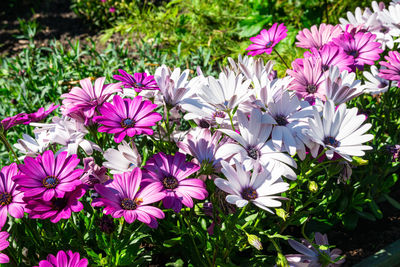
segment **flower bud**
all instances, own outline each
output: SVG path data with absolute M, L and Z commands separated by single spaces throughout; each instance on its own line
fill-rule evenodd
M 316 193 L 318 190 L 318 184 L 314 181 L 310 181 L 309 184 L 309 189 L 312 193 Z
M 263 247 L 262 246 L 261 240 L 258 236 L 250 234 L 251 235 L 247 234 L 249 244 L 256 248 L 258 250 L 262 250 Z

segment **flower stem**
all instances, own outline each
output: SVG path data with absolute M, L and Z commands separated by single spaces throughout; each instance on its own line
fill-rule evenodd
M 233 130 L 234 132 L 235 130 L 235 128 L 233 122 L 233 116 L 230 111 L 229 109 L 228 113 L 230 120 L 231 126 Z
M 8 151 L 12 153 L 14 157 L 16 162 L 19 164 L 21 164 L 18 158 L 18 157 L 4 134 L 5 133 L 0 133 L 0 138 L 5 145 Z
M 290 68 L 282 57 L 276 49 L 273 49 L 273 50 L 278 56 L 287 68 L 287 69 L 291 69 Z

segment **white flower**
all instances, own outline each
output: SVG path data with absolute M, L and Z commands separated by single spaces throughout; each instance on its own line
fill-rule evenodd
M 35 138 L 31 137 L 30 135 L 24 134 L 23 135 L 23 139 L 18 139 L 18 143 L 14 144 L 14 147 L 20 151 L 22 153 L 26 155 L 21 157 L 18 159 L 22 159 L 26 157 L 24 156 L 35 157 L 42 153 L 48 148 L 49 142 L 48 136 L 47 132 L 41 132 L 35 134 Z
M 345 104 L 339 105 L 336 110 L 333 101 L 327 100 L 324 106 L 322 120 L 318 112 L 314 110 L 314 118 L 309 118 L 310 129 L 308 132 L 309 137 L 315 142 L 325 148 L 327 148 L 326 155 L 328 159 L 332 159 L 335 153 L 336 153 L 348 161 L 352 161 L 351 156 L 361 156 L 365 155 L 364 150 L 369 150 L 373 148 L 362 144 L 373 139 L 373 134 L 364 134 L 372 125 L 369 123 L 362 125 L 365 120 L 365 115 L 357 115 L 358 110 L 357 108 L 347 109 Z
M 325 80 L 326 98 L 332 100 L 336 105 L 341 104 L 346 102 L 362 94 L 363 93 L 363 89 L 361 85 L 361 81 L 356 79 L 356 73 L 349 73 L 345 70 L 341 72 L 337 66 L 329 68 L 329 74 Z
M 254 57 L 250 57 L 246 56 L 242 57 L 239 53 L 238 60 L 237 64 L 232 58 L 228 57 L 228 60 L 233 70 L 237 74 L 243 74 L 247 79 L 251 79 L 254 82 L 258 81 L 259 84 L 263 78 L 265 78 L 269 80 L 274 76 L 273 70 L 274 62 L 269 60 L 265 65 L 262 58 L 255 59 L 254 61 Z M 229 69 L 226 69 L 226 72 L 229 72 Z
M 370 72 L 366 71 L 362 72 L 366 80 L 364 85 L 363 86 L 364 92 L 370 94 L 374 95 L 379 94 L 385 92 L 389 89 L 389 81 L 378 76 L 379 72 L 378 68 L 375 66 L 371 66 Z
M 123 140 L 122 143 L 118 145 L 118 150 L 111 148 L 107 149 L 104 154 L 104 157 L 107 161 L 103 163 L 103 166 L 111 170 L 110 173 L 114 174 L 132 171 L 135 167 L 140 167 L 141 159 L 136 147 L 131 147 L 127 142 Z
M 355 27 L 360 27 L 366 30 L 371 31 L 375 30 L 379 28 L 380 24 L 377 18 L 378 14 L 376 13 L 371 12 L 370 8 L 365 8 L 364 12 L 362 12 L 361 8 L 357 7 L 355 10 L 354 14 L 348 11 L 347 14 L 347 19 L 341 18 L 339 18 L 339 22 L 340 22 L 343 30 L 346 30 L 346 26 L 349 24 L 353 25 Z
M 289 85 L 293 78 L 289 76 L 282 78 L 278 78 L 271 81 L 267 79 L 262 79 L 261 84 L 255 83 L 255 102 L 260 108 L 264 108 L 269 105 L 267 103 L 278 101 L 284 92 L 287 91 Z
M 260 172 L 254 170 L 252 174 L 246 172 L 245 168 L 242 164 L 235 160 L 235 165 L 236 169 L 231 166 L 227 163 L 225 161 L 221 162 L 223 168 L 221 170 L 227 179 L 217 178 L 214 181 L 217 187 L 229 194 L 226 198 L 226 201 L 231 204 L 234 204 L 240 208 L 244 207 L 250 202 L 259 207 L 269 212 L 274 213 L 269 207 L 280 207 L 281 203 L 278 199 L 285 199 L 285 198 L 275 195 L 287 191 L 289 188 L 289 184 L 281 181 L 281 179 L 273 179 L 269 172 L 264 171 Z

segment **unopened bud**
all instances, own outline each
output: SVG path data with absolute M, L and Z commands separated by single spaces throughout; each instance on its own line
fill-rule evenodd
M 318 190 L 318 184 L 314 181 L 310 181 L 309 184 L 309 189 L 312 193 L 316 193 Z
M 258 236 L 250 234 L 251 235 L 247 234 L 249 244 L 256 248 L 258 250 L 262 250 L 263 246 L 262 248 L 261 240 Z

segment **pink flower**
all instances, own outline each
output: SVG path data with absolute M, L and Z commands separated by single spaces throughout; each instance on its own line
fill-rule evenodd
M 354 65 L 352 68 L 353 72 L 357 68 L 363 70 L 365 64 L 370 65 L 374 65 L 376 60 L 380 59 L 380 55 L 378 55 L 384 51 L 378 47 L 382 45 L 378 42 L 374 42 L 376 36 L 368 32 L 358 32 L 353 35 L 349 32 L 345 32 L 338 37 L 333 39 L 332 42 L 343 49 L 345 53 L 346 53 L 354 58 Z
M 185 155 L 181 153 L 177 152 L 174 156 L 170 155 L 166 155 L 162 152 L 160 152 L 147 161 L 143 175 L 143 182 L 153 184 L 162 192 L 166 194 L 163 200 L 163 204 L 165 208 L 171 208 L 178 213 L 182 208 L 182 204 L 188 207 L 192 208 L 194 204 L 192 198 L 201 200 L 205 199 L 208 195 L 203 181 L 199 179 L 188 179 L 186 178 L 200 169 L 198 165 L 185 161 Z
M 342 32 L 342 28 L 338 25 L 335 26 L 331 25 L 322 23 L 318 29 L 316 25 L 311 26 L 311 32 L 309 29 L 305 29 L 299 32 L 296 38 L 299 42 L 296 42 L 296 46 L 308 49 L 314 48 L 318 50 L 328 43 L 334 38 L 338 37 Z
M 87 267 L 88 265 L 88 260 L 85 258 L 80 259 L 80 255 L 77 251 L 75 253 L 70 250 L 66 252 L 62 251 L 58 252 L 56 256 L 55 256 L 51 254 L 48 255 L 46 260 L 43 260 L 39 262 L 39 266 L 34 266 L 37 267 Z
M 17 125 L 29 123 L 30 121 L 28 114 L 24 113 L 20 113 L 11 117 L 8 117 L 2 120 L 0 124 L 2 127 L 4 131 L 6 131 L 12 127 Z
M 400 53 L 396 51 L 389 51 L 389 56 L 385 56 L 385 59 L 389 62 L 381 61 L 379 64 L 387 68 L 387 69 L 381 68 L 378 76 L 384 79 L 394 81 L 400 82 Z M 400 87 L 400 83 L 399 82 L 398 87 Z
M 107 172 L 107 168 L 102 166 L 103 167 L 101 167 L 97 165 L 92 157 L 88 157 L 83 159 L 84 165 L 83 174 L 80 179 L 82 182 L 90 187 L 93 187 L 94 185 L 99 183 L 102 184 L 109 180 L 109 178 L 106 174 Z
M 253 56 L 265 53 L 271 54 L 273 47 L 277 44 L 283 39 L 287 37 L 287 29 L 282 22 L 278 27 L 278 23 L 275 23 L 269 30 L 263 29 L 258 36 L 249 38 L 253 43 L 245 50 L 250 50 L 249 55 Z
M 134 88 L 134 90 L 138 93 L 142 91 L 143 90 L 159 90 L 159 89 L 155 80 L 154 81 L 154 76 L 150 75 L 146 73 L 134 73 L 134 75 L 133 76 L 121 69 L 117 70 L 122 74 L 120 75 L 114 75 L 113 77 L 114 79 L 122 82 L 125 88 Z
M 24 216 L 24 212 L 25 204 L 23 200 L 23 192 L 16 189 L 16 185 L 12 178 L 19 173 L 18 168 L 16 163 L 12 163 L 12 164 L 8 166 L 4 166 L 1 170 L 0 175 L 0 229 L 4 226 L 7 219 L 8 214 L 15 218 L 21 218 Z
M 132 172 L 125 172 L 121 174 L 115 174 L 114 179 L 104 185 L 96 184 L 95 189 L 102 197 L 94 200 L 93 199 L 92 206 L 105 206 L 104 211 L 105 214 L 111 214 L 112 217 L 119 218 L 123 216 L 128 223 L 133 223 L 136 219 L 146 224 L 152 228 L 156 228 L 158 225 L 156 218 L 161 219 L 165 217 L 164 213 L 158 208 L 148 205 L 157 202 L 165 197 L 165 192 L 160 192 L 160 188 L 155 184 L 150 184 L 144 187 L 141 183 L 142 179 L 142 172 L 139 168 L 135 168 Z
M 13 179 L 18 185 L 17 189 L 23 191 L 25 197 L 36 197 L 43 198 L 44 201 L 50 201 L 53 197 L 60 198 L 64 197 L 65 193 L 73 191 L 78 185 L 82 184 L 79 178 L 83 174 L 83 169 L 76 169 L 76 168 L 80 161 L 76 154 L 67 157 L 68 151 L 61 152 L 56 158 L 52 151 L 50 150 L 44 152 L 42 156 L 40 155 L 35 158 L 25 157 L 24 162 L 25 163 L 18 166 L 21 172 L 21 174 L 14 176 Z
M 109 10 L 110 13 L 114 13 L 116 11 L 115 7 L 110 7 Z
M 89 78 L 84 79 L 79 82 L 82 88 L 78 87 L 72 88 L 70 92 L 60 96 L 64 98 L 63 103 L 64 107 L 63 114 L 68 116 L 73 117 L 75 113 L 83 113 L 85 120 L 85 124 L 89 123 L 91 118 L 96 114 L 96 108 L 100 107 L 112 94 L 123 91 L 120 87 L 120 83 L 112 84 L 104 84 L 105 80 L 105 76 L 100 78 L 96 79 L 94 86 L 92 84 Z
M 311 48 L 311 52 L 305 52 L 303 57 L 307 57 L 320 58 L 321 60 L 321 68 L 323 72 L 327 71 L 330 67 L 337 66 L 340 71 L 346 70 L 351 72 L 351 67 L 354 63 L 354 58 L 345 53 L 342 48 L 335 45 L 328 44 L 323 46 L 320 50 L 314 49 L 316 48 Z
M 3 231 L 1 232 L 0 233 L 0 251 L 2 251 L 6 249 L 9 245 L 9 243 L 6 239 L 9 237 L 9 233 L 4 231 Z M 0 264 L 7 263 L 9 262 L 9 258 L 6 254 L 2 253 L 0 253 Z
M 71 212 L 80 212 L 83 208 L 83 204 L 79 200 L 85 193 L 86 191 L 83 186 L 79 186 L 75 188 L 75 190 L 70 192 L 66 192 L 62 197 L 55 197 L 47 201 L 40 198 L 23 198 L 27 203 L 26 209 L 27 208 L 30 218 L 37 219 L 50 219 L 51 223 L 56 223 L 62 219 L 69 219 L 71 216 Z
M 28 114 L 30 121 L 23 124 L 28 124 L 32 122 L 38 122 L 44 119 L 52 112 L 60 106 L 58 105 L 54 105 L 54 103 L 52 103 L 48 108 L 46 111 L 44 107 L 39 108 L 38 111 L 34 112 L 35 113 Z
M 116 143 L 121 143 L 127 134 L 130 137 L 142 134 L 152 135 L 153 131 L 150 127 L 154 125 L 163 118 L 159 113 L 151 112 L 158 106 L 147 100 L 142 101 L 142 97 L 138 96 L 132 99 L 127 98 L 123 99 L 116 94 L 113 99 L 113 104 L 107 102 L 107 103 L 100 107 L 100 112 L 102 116 L 95 117 L 95 121 L 103 125 L 97 130 L 100 132 L 104 132 L 112 134 L 115 134 L 114 139 Z

